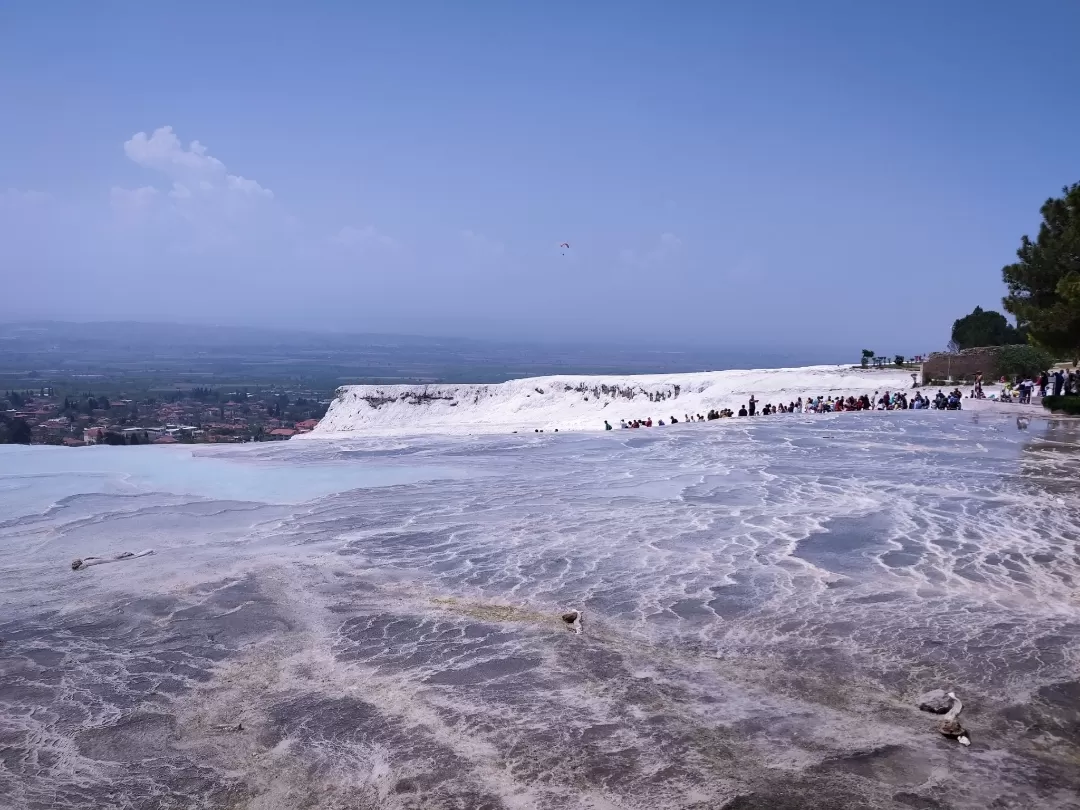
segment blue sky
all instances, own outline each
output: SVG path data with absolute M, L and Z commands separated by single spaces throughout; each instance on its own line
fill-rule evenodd
M 1041 201 L 1080 178 L 1079 2 L 787 2 L 770 3 L 356 3 L 8 3 L 0 12 L 0 266 L 0 318 L 155 319 L 410 333 L 723 346 L 831 346 L 914 353 L 944 346 L 952 320 L 978 305 L 1000 308 L 1000 272 L 1025 232 L 1035 232 Z

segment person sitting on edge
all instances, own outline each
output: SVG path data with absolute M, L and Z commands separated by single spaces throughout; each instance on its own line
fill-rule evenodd
M 604 422 L 606 432 L 607 431 L 609 431 L 613 429 L 611 424 L 606 420 Z
M 739 416 L 746 416 L 748 415 L 748 411 L 746 405 L 743 405 L 740 409 L 738 413 Z

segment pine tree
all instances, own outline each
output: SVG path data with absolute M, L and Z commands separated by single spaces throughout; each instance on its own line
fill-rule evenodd
M 1073 357 L 1080 357 L 1080 182 L 1063 189 L 1062 197 L 1048 199 L 1041 208 L 1043 220 L 1037 237 L 1034 241 L 1025 235 L 1017 252 L 1018 261 L 1003 268 L 1002 275 L 1010 293 L 1003 300 L 1004 307 L 1027 329 L 1031 340 L 1045 349 Z

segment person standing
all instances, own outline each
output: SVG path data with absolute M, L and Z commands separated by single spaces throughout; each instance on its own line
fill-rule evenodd
M 749 405 L 748 412 L 750 416 L 755 416 L 757 402 L 758 402 L 753 394 L 752 394 L 749 401 Z

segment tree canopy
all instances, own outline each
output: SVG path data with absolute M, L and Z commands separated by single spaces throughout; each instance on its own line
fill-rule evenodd
M 1018 261 L 1003 268 L 1002 273 L 1009 293 L 1003 300 L 1004 308 L 1016 317 L 1018 322 L 1026 327 L 1033 342 L 1050 351 L 1075 357 L 1080 356 L 1080 182 L 1063 189 L 1063 197 L 1048 199 L 1041 208 L 1042 220 L 1037 238 L 1033 241 L 1025 235 L 1017 252 Z
M 997 373 L 1012 377 L 1017 375 L 1035 377 L 1054 366 L 1054 357 L 1045 351 L 1036 347 L 1027 345 L 1016 345 L 1003 348 L 997 362 Z
M 0 414 L 0 444 L 6 443 L 19 444 L 30 444 L 32 439 L 32 430 L 25 420 L 18 418 L 8 418 L 6 414 Z
M 986 311 L 977 306 L 972 313 L 955 321 L 951 333 L 952 342 L 959 349 L 988 346 L 1000 346 L 1026 343 L 1025 337 L 1022 332 L 1011 325 L 1001 313 L 994 311 Z

